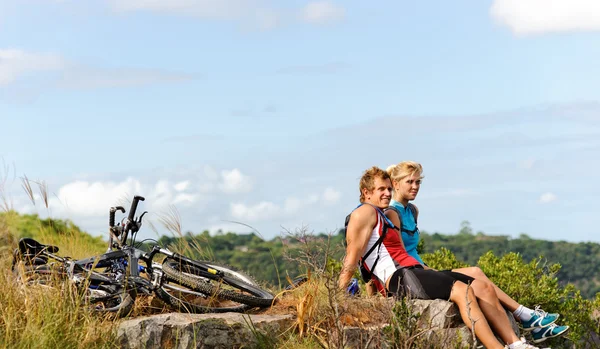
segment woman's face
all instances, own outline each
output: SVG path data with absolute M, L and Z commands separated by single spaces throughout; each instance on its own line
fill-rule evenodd
M 415 199 L 419 191 L 421 183 L 421 173 L 415 173 L 411 175 L 403 178 L 399 181 L 393 181 L 394 191 L 394 199 L 397 201 L 410 201 Z

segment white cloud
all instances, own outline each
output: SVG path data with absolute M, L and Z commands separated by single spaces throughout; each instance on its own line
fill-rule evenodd
M 306 7 L 286 10 L 274 6 L 274 1 L 266 0 L 173 0 L 167 1 L 145 0 L 107 0 L 108 5 L 115 13 L 146 12 L 184 16 L 202 19 L 208 19 L 238 22 L 242 28 L 268 30 L 299 21 L 306 23 L 320 25 L 340 21 L 345 17 L 345 10 L 329 1 L 316 1 L 308 3 Z
M 95 216 L 106 215 L 110 207 L 120 204 L 119 200 L 123 201 L 128 195 L 140 193 L 142 185 L 138 180 L 132 178 L 128 178 L 122 182 L 99 182 L 76 181 L 65 185 L 60 188 L 56 197 L 50 198 L 49 205 L 51 209 L 60 213 L 72 213 L 76 215 L 87 216 Z
M 230 203 L 230 214 L 236 219 L 246 222 L 253 222 L 265 220 L 274 220 L 285 217 L 292 217 L 304 211 L 307 207 L 316 205 L 320 200 L 325 205 L 331 205 L 337 203 L 341 197 L 341 193 L 328 186 L 321 195 L 309 194 L 304 198 L 292 197 L 287 197 L 281 205 L 268 201 L 262 201 L 257 204 L 249 205 L 242 203 Z
M 59 214 L 89 217 L 99 217 L 106 216 L 110 206 L 121 205 L 128 209 L 128 201 L 134 195 L 143 195 L 147 200 L 147 207 L 154 211 L 166 208 L 171 205 L 181 204 L 186 206 L 196 202 L 200 196 L 198 193 L 185 193 L 182 183 L 189 183 L 189 181 L 181 182 L 174 184 L 167 180 L 159 180 L 153 184 L 144 184 L 140 181 L 130 177 L 121 182 L 107 181 L 99 181 L 91 182 L 78 180 L 64 185 L 59 189 L 56 197 L 51 197 L 49 201 L 50 209 Z
M 263 201 L 255 205 L 250 206 L 240 203 L 231 203 L 230 206 L 231 213 L 233 217 L 242 221 L 248 221 L 252 222 L 255 221 L 259 221 L 268 219 L 272 219 L 279 215 L 281 211 L 281 208 L 275 204 L 267 201 Z
M 600 30 L 600 1 L 594 0 L 495 0 L 489 12 L 495 20 L 507 26 L 516 34 L 537 34 L 549 32 L 582 31 Z
M 212 167 L 208 165 L 205 165 L 203 168 L 204 173 L 208 180 L 218 180 L 219 176 L 218 172 Z
M 325 24 L 339 21 L 343 19 L 345 15 L 345 10 L 341 7 L 336 5 L 329 1 L 316 1 L 307 4 L 304 8 L 302 12 L 302 19 L 306 22 L 314 24 Z
M 556 195 L 550 192 L 549 192 L 542 194 L 539 199 L 539 202 L 543 204 L 548 203 L 554 202 L 558 199 Z
M 221 190 L 226 193 L 239 193 L 248 192 L 252 190 L 252 183 L 251 179 L 247 176 L 241 173 L 239 169 L 236 168 L 232 170 L 225 170 L 221 172 L 221 174 L 223 181 L 220 185 Z
M 187 180 L 175 184 L 174 186 L 175 190 L 179 192 L 183 191 L 190 186 L 190 182 L 191 181 Z
M 292 197 L 285 199 L 284 206 L 284 210 L 289 213 L 293 213 L 299 211 L 303 205 L 302 201 L 297 198 L 293 197 Z
M 120 68 L 114 68 L 94 67 L 80 64 L 73 62 L 58 54 L 50 53 L 31 52 L 18 49 L 8 48 L 10 49 L 0 49 L 0 86 L 7 86 L 16 83 L 20 80 L 28 78 L 38 82 L 40 78 L 49 78 L 44 85 L 49 89 L 53 88 L 74 89 L 88 89 L 139 86 L 165 82 L 176 82 L 190 80 L 197 77 L 192 74 L 176 73 L 154 69 Z M 40 73 L 47 73 L 41 76 Z
M 110 68 L 70 65 L 64 71 L 60 80 L 57 81 L 57 86 L 61 88 L 74 89 L 90 89 L 116 87 L 131 87 L 149 85 L 164 82 L 174 82 L 189 81 L 196 77 L 192 74 L 179 73 L 164 71 L 157 69 L 117 68 Z
M 325 203 L 330 205 L 334 204 L 338 202 L 341 196 L 341 192 L 337 191 L 330 187 L 326 188 L 323 194 L 323 199 Z
M 66 65 L 66 61 L 59 55 L 52 53 L 37 53 L 29 52 L 18 49 L 0 49 L 0 86 L 5 86 L 15 82 L 19 79 L 33 73 L 58 71 L 64 69 Z
M 250 0 L 171 0 L 167 1 L 145 0 L 108 0 L 109 6 L 115 11 L 121 13 L 137 11 L 144 11 L 164 13 L 169 13 L 196 17 L 214 19 L 234 19 L 240 17 L 257 6 L 257 2 Z
M 197 195 L 196 195 L 181 193 L 182 194 L 177 194 L 172 201 L 173 206 L 174 205 L 181 204 L 187 205 L 192 204 L 196 201 L 197 197 Z

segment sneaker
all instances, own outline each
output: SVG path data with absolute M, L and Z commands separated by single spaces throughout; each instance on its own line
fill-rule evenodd
M 549 348 L 539 348 L 535 346 L 531 345 L 527 343 L 525 338 L 523 337 L 520 338 L 520 343 L 515 345 L 513 348 L 516 349 L 551 349 Z M 507 349 L 511 348 L 507 345 L 503 348 Z
M 553 323 L 545 328 L 543 328 L 536 332 L 532 332 L 533 342 L 538 343 L 545 341 L 546 339 L 556 337 L 561 335 L 568 331 L 569 326 L 559 326 Z
M 521 321 L 522 326 L 525 331 L 530 331 L 536 328 L 544 328 L 554 323 L 558 318 L 560 314 L 552 313 L 547 313 L 541 309 L 538 305 L 533 312 L 531 319 L 527 321 Z
M 521 343 L 517 344 L 512 348 L 514 349 L 543 349 L 526 343 L 523 337 L 521 340 Z M 504 349 L 508 349 L 510 348 L 507 344 L 504 348 Z M 550 348 L 546 348 L 544 349 L 548 349 Z

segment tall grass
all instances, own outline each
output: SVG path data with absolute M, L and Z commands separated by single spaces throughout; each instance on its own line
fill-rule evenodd
M 60 255 L 78 258 L 102 253 L 101 239 L 96 239 L 84 234 L 73 223 L 40 219 L 35 215 L 20 215 L 15 212 L 9 199 L 3 191 L 7 176 L 0 176 L 0 198 L 3 210 L 0 214 L 0 348 L 116 348 L 116 322 L 95 312 L 87 305 L 74 286 L 62 280 L 50 280 L 47 284 L 27 283 L 20 269 L 12 270 L 12 252 L 17 246 L 18 238 L 25 234 L 32 235 L 42 243 L 60 246 Z M 22 186 L 35 207 L 36 198 L 31 181 L 24 176 Z M 48 197 L 45 182 L 32 182 L 37 184 L 42 204 L 48 209 Z
M 11 271 L 12 258 L 5 247 L 0 258 L 0 348 L 111 348 L 116 347 L 115 341 L 116 335 L 116 323 L 105 317 L 95 313 L 83 303 L 83 299 L 72 285 L 61 281 L 47 285 L 32 284 L 28 285 L 17 279 L 17 273 Z M 87 246 L 77 246 L 75 241 L 70 244 L 71 248 L 79 248 L 81 253 L 87 250 Z

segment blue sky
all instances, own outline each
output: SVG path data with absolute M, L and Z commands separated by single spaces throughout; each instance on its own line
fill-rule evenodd
M 600 168 L 600 4 L 592 0 L 530 0 L 385 2 L 374 5 L 359 1 L 177 0 L 162 2 L 145 0 L 29 1 L 0 0 L 0 156 L 3 161 L 1 194 L 16 211 L 70 219 L 93 234 L 104 234 L 108 208 L 135 194 L 146 196 L 144 206 L 159 232 L 165 232 L 158 221 L 175 206 L 184 230 L 222 229 L 245 233 L 249 229 L 232 221 L 254 226 L 266 239 L 304 227 L 317 232 L 337 230 L 358 201 L 357 183 L 362 171 L 374 164 L 383 167 L 408 159 L 423 163 L 426 179 L 415 203 L 421 209 L 420 228 L 430 232 L 455 233 L 464 219 L 477 231 L 518 237 L 522 232 L 539 239 L 598 242 L 598 172 Z M 22 176 L 46 184 L 50 195 L 49 209 L 38 199 L 33 205 L 20 185 Z M 157 235 L 146 227 L 145 236 Z

